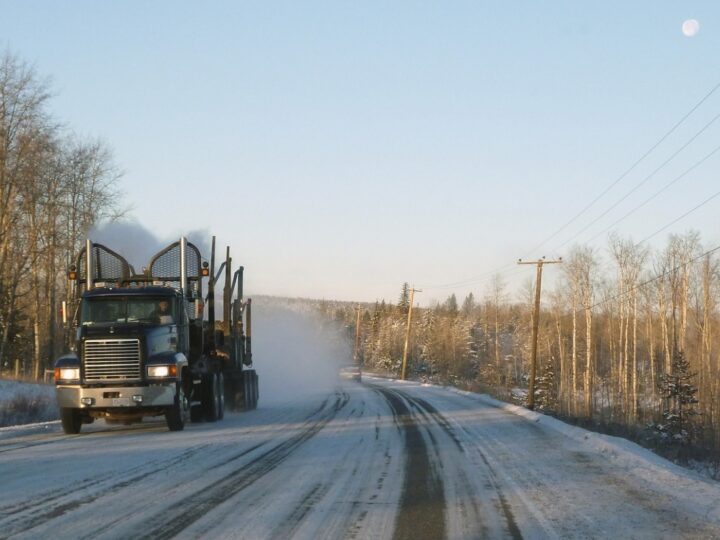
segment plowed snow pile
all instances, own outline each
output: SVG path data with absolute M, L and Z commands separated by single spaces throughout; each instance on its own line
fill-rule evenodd
M 0 427 L 41 422 L 58 419 L 58 415 L 53 386 L 48 384 L 38 384 L 0 379 Z

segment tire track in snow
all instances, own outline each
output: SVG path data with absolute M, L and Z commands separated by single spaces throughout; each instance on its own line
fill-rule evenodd
M 372 385 L 374 390 L 382 395 L 389 403 L 396 425 L 404 433 L 406 457 L 405 477 L 394 534 L 394 540 L 405 540 L 440 539 L 446 537 L 445 516 L 445 505 L 443 481 L 431 465 L 426 444 L 420 429 L 410 409 L 399 392 L 378 386 Z
M 273 439 L 266 439 L 262 441 L 242 450 L 237 453 L 225 458 L 221 461 L 211 464 L 195 474 L 201 474 L 204 472 L 212 471 L 226 466 L 233 462 L 238 460 L 254 452 L 262 447 L 273 444 Z M 328 404 L 330 397 L 327 397 L 321 404 L 298 421 L 302 423 L 306 423 L 311 422 L 313 417 L 318 415 Z M 113 520 L 104 524 L 104 528 L 109 530 L 116 525 L 127 520 L 127 515 L 120 515 Z M 97 533 L 92 533 L 85 536 L 78 537 L 77 540 L 89 540 L 96 537 Z
M 43 440 L 24 443 L 10 443 L 0 444 L 0 454 L 40 446 L 51 444 L 75 438 L 78 436 L 76 434 L 62 437 L 53 436 L 47 439 L 43 438 Z
M 313 508 L 328 492 L 332 486 L 327 484 L 316 483 L 312 488 L 301 497 L 301 503 L 284 520 L 280 527 L 272 534 L 270 538 L 281 540 L 292 538 L 301 525 L 306 516 L 311 512 Z
M 175 502 L 168 508 L 151 517 L 131 536 L 140 539 L 165 539 L 172 538 L 194 522 L 204 517 L 217 506 L 246 488 L 271 471 L 307 441 L 317 434 L 348 403 L 349 397 L 346 393 L 337 393 L 334 405 L 319 419 L 313 422 L 304 430 L 263 453 L 254 459 L 197 492 L 190 494 Z
M 336 479 L 341 477 L 343 469 L 345 469 L 347 463 L 352 461 L 352 454 L 356 451 L 356 447 L 351 447 L 343 454 L 342 458 L 338 459 L 337 463 L 328 477 L 328 479 L 322 482 L 316 482 L 308 492 L 300 497 L 300 502 L 290 514 L 284 518 L 281 524 L 272 533 L 270 538 L 281 540 L 288 538 L 292 538 L 295 534 L 302 526 L 305 519 L 314 510 L 316 505 L 321 502 L 336 485 Z M 346 415 L 345 424 L 349 423 L 351 418 L 357 416 L 357 408 L 355 407 Z M 355 475 L 357 468 L 357 463 L 350 477 Z M 361 410 L 364 410 L 364 400 L 361 405 Z M 348 515 L 346 521 L 351 521 Z
M 188 450 L 168 460 L 155 460 L 128 470 L 111 473 L 73 485 L 71 489 L 56 490 L 45 495 L 34 496 L 33 501 L 27 501 L 19 506 L 12 509 L 8 508 L 11 513 L 10 519 L 0 521 L 1 532 L 0 539 L 7 538 L 11 535 L 28 531 L 76 509 L 83 505 L 91 503 L 101 498 L 137 483 L 151 476 L 177 466 L 200 452 L 209 445 L 203 445 Z M 85 495 L 79 495 L 83 491 L 111 481 L 109 486 L 97 491 L 93 491 Z
M 110 428 L 105 430 L 93 431 L 71 435 L 46 434 L 35 440 L 26 442 L 21 441 L 0 443 L 0 454 L 30 448 L 52 444 L 56 444 L 64 441 L 75 440 L 85 440 L 89 438 L 97 438 L 101 437 L 114 436 L 120 433 L 125 433 L 129 430 L 122 430 Z M 162 429 L 157 423 L 140 426 L 136 426 L 129 431 L 136 433 L 151 431 L 165 431 L 164 423 Z M 22 440 L 23 436 L 18 437 Z
M 499 500 L 499 510 L 501 510 L 507 522 L 508 530 L 513 539 L 519 540 L 523 538 L 507 499 L 496 480 L 495 474 L 485 454 L 478 448 L 480 457 L 490 473 L 493 489 L 497 493 Z M 405 396 L 409 401 L 427 412 L 435 421 L 448 435 L 462 453 L 466 452 L 457 434 L 450 423 L 437 409 L 422 398 Z
M 496 503 L 497 511 L 512 510 L 507 497 L 508 491 L 514 499 L 516 507 L 521 507 L 524 511 L 519 520 L 529 532 L 530 536 L 540 538 L 561 538 L 569 536 L 577 537 L 578 533 L 559 530 L 556 524 L 547 519 L 529 496 L 527 485 L 545 485 L 542 474 L 527 468 L 521 470 L 517 468 L 518 460 L 516 456 L 510 463 L 501 461 L 500 456 L 516 454 L 513 450 L 502 443 L 493 432 L 493 420 L 480 431 L 456 419 L 451 418 L 447 420 L 450 428 L 461 434 L 466 451 L 475 467 L 482 467 L 488 474 L 488 487 L 498 494 L 500 498 Z M 518 422 L 513 427 L 529 430 L 527 437 L 521 437 L 521 441 L 533 436 L 548 437 L 547 433 L 534 423 Z M 592 528 L 578 535 L 581 537 L 593 537 Z M 521 535 L 521 527 L 516 520 L 517 534 Z M 444 396 L 444 398 L 456 399 L 463 396 Z M 555 486 L 548 486 L 547 492 L 552 492 Z M 555 451 L 554 447 L 548 447 L 547 452 Z M 502 452 L 498 446 L 503 447 Z M 582 519 L 581 516 L 574 519 Z

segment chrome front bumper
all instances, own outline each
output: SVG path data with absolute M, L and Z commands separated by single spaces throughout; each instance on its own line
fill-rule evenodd
M 171 383 L 152 385 L 154 386 L 84 388 L 78 385 L 57 385 L 56 390 L 58 405 L 63 408 L 99 409 L 104 408 L 138 408 L 168 406 L 174 404 L 176 384 L 172 382 Z M 83 403 L 83 399 L 93 399 L 91 404 Z

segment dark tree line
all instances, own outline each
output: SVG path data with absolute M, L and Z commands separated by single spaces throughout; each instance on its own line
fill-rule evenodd
M 42 378 L 44 369 L 50 367 L 53 358 L 65 347 L 66 337 L 60 318 L 60 307 L 67 296 L 66 271 L 91 226 L 99 220 L 116 216 L 119 208 L 116 184 L 119 174 L 108 147 L 100 141 L 81 140 L 53 118 L 48 109 L 51 96 L 49 84 L 38 76 L 35 69 L 7 51 L 0 58 L 0 374 Z

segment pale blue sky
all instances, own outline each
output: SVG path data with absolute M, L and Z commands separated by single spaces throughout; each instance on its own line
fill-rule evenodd
M 478 277 L 521 257 L 556 256 L 565 253 L 564 243 L 654 169 L 720 112 L 720 90 L 592 209 L 536 253 L 530 252 L 609 185 L 720 81 L 720 3 L 715 1 L 491 2 L 130 2 L 0 0 L 0 43 L 52 78 L 55 94 L 50 110 L 80 134 L 104 139 L 114 150 L 117 163 L 126 171 L 121 183 L 136 220 L 165 238 L 204 227 L 232 246 L 236 261 L 243 261 L 250 292 L 361 300 L 396 299 L 403 280 L 425 287 Z M 719 190 L 720 153 L 616 227 L 620 233 L 641 240 Z M 658 174 L 576 240 L 594 236 L 720 144 L 720 119 Z M 708 248 L 720 244 L 720 196 L 667 231 L 699 230 Z M 450 293 L 483 295 L 486 281 L 445 289 L 427 288 L 421 300 L 442 299 Z M 700 21 L 699 35 L 685 38 L 680 25 L 690 17 Z M 517 283 L 518 268 L 511 268 L 506 280 Z M 592 242 L 604 249 L 604 235 Z

